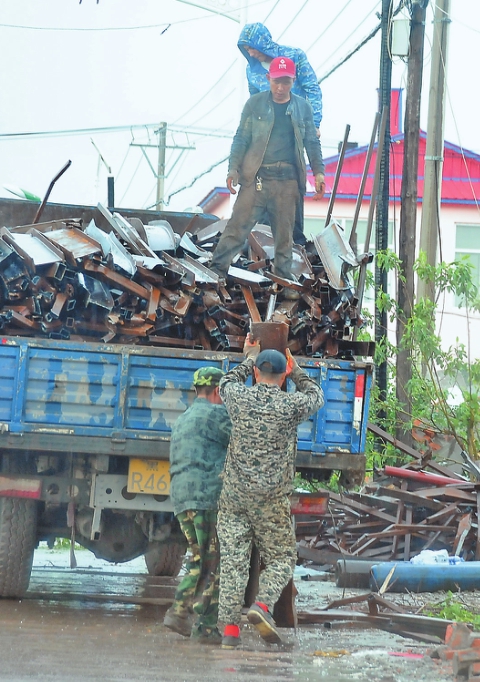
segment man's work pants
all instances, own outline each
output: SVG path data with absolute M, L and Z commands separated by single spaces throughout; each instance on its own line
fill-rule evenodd
M 172 611 L 183 617 L 191 608 L 196 616 L 195 628 L 215 628 L 217 624 L 219 593 L 219 551 L 216 530 L 217 510 L 188 510 L 177 515 L 181 529 L 187 540 L 190 555 L 186 565 L 186 573 L 176 591 Z
M 261 191 L 257 191 L 254 184 L 241 187 L 230 218 L 214 252 L 211 267 L 216 271 L 225 275 L 234 257 L 243 249 L 245 241 L 255 224 L 261 220 L 266 210 L 270 217 L 271 227 L 274 240 L 274 270 L 276 275 L 287 279 L 291 278 L 293 234 L 293 228 L 295 220 L 295 212 L 299 194 L 298 184 L 296 180 L 274 179 L 263 179 Z
M 247 504 L 230 503 L 225 500 L 221 501 L 218 516 L 218 532 L 221 556 L 219 622 L 223 624 L 240 624 L 241 615 L 245 591 L 248 581 L 252 543 L 255 542 L 265 566 L 259 577 L 259 589 L 256 600 L 266 604 L 271 613 L 283 590 L 292 577 L 296 561 L 296 544 L 288 496 L 283 496 L 262 501 L 254 500 Z

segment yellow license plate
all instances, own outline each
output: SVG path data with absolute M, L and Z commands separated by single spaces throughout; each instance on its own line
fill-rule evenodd
M 129 462 L 129 470 L 127 487 L 127 491 L 131 493 L 139 493 L 159 495 L 169 495 L 170 489 L 169 461 L 131 458 Z

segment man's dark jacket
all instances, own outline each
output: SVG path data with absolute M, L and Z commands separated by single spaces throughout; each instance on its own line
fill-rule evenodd
M 233 140 L 229 161 L 229 171 L 238 171 L 241 186 L 247 186 L 254 182 L 263 159 L 274 123 L 274 112 L 273 103 L 270 91 L 265 91 L 254 95 L 247 100 L 243 110 L 239 126 Z M 290 92 L 290 98 L 286 113 L 291 116 L 294 131 L 296 162 L 300 192 L 305 193 L 306 181 L 306 167 L 304 153 L 305 148 L 313 174 L 324 173 L 324 167 L 321 146 L 313 120 L 313 111 L 309 102 Z
M 187 510 L 216 510 L 222 483 L 220 476 L 223 468 L 231 430 L 231 423 L 225 406 L 210 403 L 207 399 L 197 397 L 189 408 L 179 416 L 172 426 L 170 448 L 171 497 L 176 515 Z

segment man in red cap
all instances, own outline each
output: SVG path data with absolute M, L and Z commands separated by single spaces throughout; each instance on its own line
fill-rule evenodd
M 280 56 L 271 61 L 268 75 L 270 90 L 256 94 L 249 98 L 242 112 L 241 120 L 231 147 L 227 185 L 231 194 L 236 194 L 234 187 L 240 184 L 241 188 L 230 218 L 214 252 L 211 267 L 219 275 L 225 279 L 230 264 L 237 253 L 241 251 L 250 231 L 267 211 L 274 239 L 274 271 L 276 275 L 288 280 L 294 280 L 291 270 L 292 264 L 293 231 L 296 205 L 305 192 L 306 178 L 305 149 L 315 178 L 316 198 L 322 198 L 325 192 L 324 167 L 321 146 L 314 123 L 312 107 L 309 102 L 291 92 L 295 77 L 295 64 L 290 58 Z

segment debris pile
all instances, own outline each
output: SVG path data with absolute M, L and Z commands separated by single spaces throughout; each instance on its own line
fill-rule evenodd
M 93 220 L 86 226 L 75 219 L 0 229 L 0 328 L 4 334 L 91 341 L 140 344 L 217 351 L 241 351 L 251 323 L 271 322 L 273 335 L 284 334 L 291 353 L 319 357 L 347 357 L 372 354 L 374 344 L 355 341 L 356 330 L 363 324 L 358 308 L 359 297 L 349 273 L 352 268 L 365 268 L 370 255 L 357 259 L 338 226 L 333 222 L 305 248 L 294 246 L 294 281 L 278 278 L 272 273 L 273 241 L 269 227 L 257 225 L 250 235 L 248 249 L 230 269 L 225 283 L 207 265 L 226 221 L 215 222 L 194 233 L 176 234 L 168 222 L 161 220 L 145 225 L 137 218 L 127 219 L 99 205 L 102 230 Z
M 330 492 L 329 512 L 318 521 L 316 533 L 299 540 L 299 555 L 320 564 L 334 564 L 339 559 L 360 559 L 372 562 L 397 561 L 408 561 L 423 550 L 447 550 L 449 555 L 461 557 L 466 561 L 480 561 L 480 537 L 478 528 L 480 497 L 480 469 L 463 453 L 470 480 L 414 450 L 397 442 L 394 443 L 415 460 L 402 467 L 386 467 L 380 472 L 375 481 L 364 486 L 361 491 L 341 494 Z M 376 426 L 369 424 L 369 429 L 386 440 L 394 441 L 391 437 Z
M 430 652 L 430 657 L 452 662 L 453 672 L 456 681 L 465 680 L 468 682 L 480 681 L 480 632 L 474 632 L 464 623 L 452 623 L 447 626 L 444 646 L 437 647 Z

